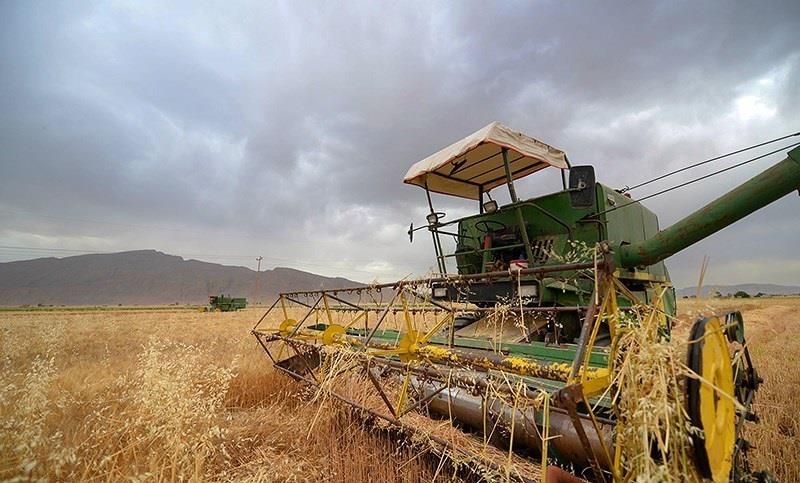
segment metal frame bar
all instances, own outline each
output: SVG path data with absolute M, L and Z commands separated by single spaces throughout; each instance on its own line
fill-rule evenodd
M 471 181 L 477 178 L 479 178 L 490 173 L 499 169 L 504 169 L 504 166 L 499 166 L 483 171 L 478 174 L 472 176 L 467 180 Z M 509 165 L 522 159 L 526 156 L 521 155 L 509 161 Z M 489 184 L 497 181 L 503 177 L 490 181 L 483 184 Z M 501 151 L 493 155 L 489 158 L 497 156 L 502 154 L 502 149 Z M 530 166 L 534 166 L 539 163 L 534 164 Z
M 437 267 L 440 274 L 446 274 L 446 265 L 442 255 L 444 255 L 437 227 L 438 226 L 428 223 L 428 229 L 431 233 L 434 246 L 435 254 L 437 261 Z M 433 206 L 431 195 L 426 179 L 424 186 L 430 213 L 437 217 L 437 225 L 438 223 L 438 217 Z
M 582 423 L 578 415 L 577 408 L 578 398 L 582 398 L 582 392 L 580 384 L 565 387 L 557 395 L 555 401 L 558 405 L 567 410 L 569 416 L 584 449 L 587 453 L 588 459 L 596 480 L 601 483 L 606 483 L 605 474 L 600 466 L 600 462 L 591 445 Z M 587 409 L 591 412 L 591 406 Z
M 457 283 L 465 281 L 492 280 L 499 280 L 504 279 L 515 280 L 519 277 L 558 272 L 583 270 L 596 268 L 593 262 L 579 263 L 545 265 L 514 271 L 498 271 L 473 274 L 458 275 L 452 274 L 435 277 L 407 280 L 399 282 L 377 284 L 365 286 L 331 289 L 324 289 L 304 291 L 287 292 L 280 294 L 286 297 L 314 295 L 320 295 L 324 293 L 354 293 L 366 291 L 375 291 L 385 288 L 395 288 L 401 286 L 427 285 L 431 283 Z
M 550 165 L 546 163 L 536 163 L 538 164 L 531 165 L 511 172 L 512 178 L 519 174 L 536 166 L 544 164 L 545 167 Z M 505 175 L 500 177 L 496 178 L 484 183 L 484 185 L 489 185 L 497 182 L 501 180 L 505 177 Z M 541 168 L 539 169 L 534 169 L 532 172 L 538 171 L 545 168 Z
M 533 254 L 523 214 L 520 206 L 516 206 L 515 210 L 517 217 L 518 226 L 522 237 L 525 248 L 527 258 L 532 264 L 534 260 Z M 517 205 L 519 202 L 513 182 L 513 176 L 511 172 L 510 165 L 508 158 L 508 148 L 501 148 L 509 192 L 513 204 Z
M 278 303 L 283 301 L 283 296 L 278 296 L 280 297 L 273 302 L 273 303 L 262 316 L 257 322 L 251 330 L 256 330 L 261 323 L 273 309 Z
M 289 337 L 293 337 L 303 325 L 307 319 L 315 310 L 321 300 L 324 296 L 324 294 L 321 294 L 314 304 L 306 314 L 301 321 L 298 322 L 291 333 Z
M 394 304 L 400 294 L 403 290 L 402 285 L 396 289 L 392 298 L 383 311 L 376 322 L 375 326 L 369 334 L 367 338 L 364 343 L 365 348 L 372 339 L 377 331 L 378 330 L 388 314 L 390 309 Z
M 451 171 L 451 175 L 478 165 L 500 154 L 501 153 L 497 152 L 481 159 L 471 164 L 467 165 L 464 163 L 455 169 Z M 477 176 L 472 176 L 474 177 L 469 178 L 470 180 L 475 178 Z M 481 174 L 487 174 L 483 173 Z M 492 170 L 488 171 L 489 172 Z

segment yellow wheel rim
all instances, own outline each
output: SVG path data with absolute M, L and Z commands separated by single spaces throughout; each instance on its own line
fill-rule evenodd
M 279 325 L 279 333 L 284 336 L 287 336 L 291 334 L 294 328 L 297 324 L 297 321 L 293 319 L 286 319 Z
M 327 327 L 323 333 L 322 338 L 323 344 L 327 345 L 331 345 L 337 341 L 339 336 L 345 334 L 347 330 L 342 325 L 332 324 Z
M 693 424 L 703 430 L 702 438 L 695 439 L 695 455 L 701 474 L 718 482 L 729 481 L 736 438 L 735 424 L 734 389 L 733 374 L 727 340 L 718 317 L 711 317 L 697 321 L 693 329 L 689 354 L 689 365 L 703 380 L 691 380 L 687 383 L 689 411 Z

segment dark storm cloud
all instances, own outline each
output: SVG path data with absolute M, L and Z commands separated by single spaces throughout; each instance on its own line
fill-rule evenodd
M 737 3 L 593 3 L 559 2 L 487 4 L 481 3 L 387 5 L 370 2 L 342 5 L 289 2 L 225 4 L 44 4 L 4 2 L 0 8 L 0 146 L 0 220 L 0 244 L 108 250 L 153 247 L 176 253 L 270 255 L 269 262 L 366 279 L 369 272 L 385 277 L 423 271 L 432 264 L 424 238 L 409 247 L 403 234 L 407 221 L 422 219 L 423 193 L 400 182 L 409 165 L 495 119 L 566 150 L 574 164 L 595 163 L 603 181 L 619 187 L 708 156 L 798 129 L 794 105 L 800 94 L 800 6 L 797 2 Z M 721 282 L 800 282 L 791 241 L 798 239 L 797 199 L 791 197 L 675 258 L 671 266 L 679 284 L 690 284 L 703 253 L 710 253 Z M 648 203 L 666 225 L 761 169 L 764 163 Z M 528 194 L 553 187 L 532 179 L 522 185 Z M 467 209 L 464 203 L 438 198 L 449 213 Z M 79 220 L 106 220 L 116 224 L 95 224 Z

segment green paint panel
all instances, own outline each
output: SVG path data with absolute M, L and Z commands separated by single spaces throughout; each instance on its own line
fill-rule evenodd
M 221 295 L 209 296 L 209 310 L 213 311 L 218 310 L 223 312 L 234 311 L 245 308 L 247 304 L 246 298 L 237 298 Z
M 576 345 L 570 345 L 564 348 L 548 346 L 540 342 L 532 342 L 525 344 L 502 344 L 500 348 L 501 352 L 546 363 L 571 363 L 575 358 Z M 488 340 L 462 337 L 458 337 L 454 346 L 459 348 L 476 349 L 494 351 L 496 346 Z M 373 340 L 386 342 L 394 344 L 400 338 L 400 331 L 388 329 L 376 331 Z M 607 353 L 601 349 L 597 349 L 590 355 L 589 364 L 593 367 L 606 367 L 608 363 Z M 447 339 L 443 337 L 432 337 L 430 343 L 447 347 Z M 350 335 L 363 337 L 365 333 L 364 329 L 351 328 L 346 331 Z M 306 328 L 323 331 L 327 328 L 327 324 L 320 323 Z
M 528 344 L 503 344 L 502 349 L 513 355 L 534 360 L 541 363 L 547 363 L 572 362 L 575 354 L 575 345 L 567 348 L 542 347 L 543 343 L 534 343 Z M 567 385 L 563 382 L 540 378 L 507 374 L 512 381 L 523 380 L 528 386 L 540 389 L 551 395 Z M 491 350 L 492 345 L 489 341 L 470 338 L 458 338 L 456 347 L 478 349 Z M 372 338 L 385 343 L 394 343 L 398 340 L 401 333 L 396 329 L 378 330 Z M 601 351 L 594 351 L 590 357 L 590 367 L 607 367 L 607 354 Z M 594 397 L 589 400 L 592 405 L 598 404 L 603 407 L 610 408 L 610 399 L 606 397 Z M 351 328 L 346 331 L 350 335 L 364 337 L 365 330 Z M 323 331 L 327 328 L 327 324 L 320 323 L 306 328 L 314 330 Z M 446 340 L 439 338 L 432 338 L 433 343 L 446 346 Z
M 617 254 L 620 265 L 626 267 L 634 267 L 652 265 L 711 235 L 759 209 L 800 188 L 800 151 L 796 148 L 789 152 L 787 158 L 764 171 L 664 230 L 647 239 L 620 247 Z
M 492 253 L 502 252 L 505 259 L 527 258 L 523 246 L 518 246 L 522 241 L 521 230 L 516 211 L 517 207 L 522 211 L 526 233 L 530 240 L 535 265 L 560 263 L 559 261 L 549 256 L 551 252 L 564 253 L 571 249 L 567 242 L 570 238 L 582 241 L 590 246 L 601 240 L 599 231 L 596 223 L 582 223 L 581 219 L 593 213 L 593 209 L 572 209 L 568 192 L 557 192 L 537 198 L 525 200 L 501 207 L 496 213 L 476 215 L 459 220 L 458 225 L 458 232 L 461 236 L 456 248 L 456 258 L 460 274 L 483 273 L 486 267 L 485 263 L 491 259 L 491 254 L 484 251 L 485 230 L 496 231 L 504 227 L 508 228 L 508 233 L 493 238 Z M 511 245 L 505 250 L 496 248 Z M 500 240 L 506 236 L 510 240 Z

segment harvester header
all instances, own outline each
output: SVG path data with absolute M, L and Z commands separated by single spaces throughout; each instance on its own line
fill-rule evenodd
M 800 187 L 800 147 L 790 151 L 784 160 L 663 231 L 655 214 L 627 194 L 596 181 L 593 166 L 572 166 L 563 151 L 495 122 L 413 165 L 403 181 L 425 189 L 429 212 L 424 225 L 408 229 L 410 238 L 420 229 L 431 233 L 438 273 L 422 278 L 367 286 L 282 293 L 252 331 L 277 369 L 357 408 L 371 420 L 380 419 L 398 428 L 421 431 L 447 455 L 493 471 L 507 479 L 540 480 L 572 472 L 595 481 L 649 479 L 747 481 L 764 477 L 749 467 L 743 423 L 757 419 L 751 406 L 761 380 L 751 362 L 741 313 L 731 312 L 697 319 L 686 338 L 671 334 L 676 315 L 675 294 L 663 260 Z M 561 170 L 561 185 L 555 192 L 532 198 L 518 197 L 514 181 L 549 167 Z M 479 441 L 477 448 L 421 429 L 413 423 L 424 416 L 450 419 Z M 449 221 L 434 207 L 431 192 L 477 201 L 476 214 Z M 271 312 L 281 314 L 279 328 L 260 328 Z M 491 191 L 506 187 L 510 202 L 501 207 Z M 374 399 L 352 389 L 355 382 L 374 388 Z M 487 447 L 503 447 L 499 457 Z

